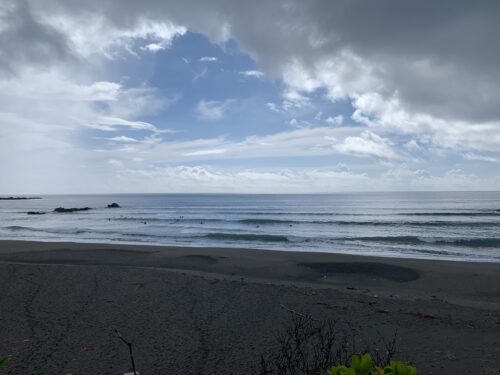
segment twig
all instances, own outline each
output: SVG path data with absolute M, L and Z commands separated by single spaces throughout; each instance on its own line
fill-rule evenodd
M 118 338 L 128 346 L 129 350 L 129 355 L 130 355 L 133 372 L 134 375 L 138 375 L 137 374 L 135 367 L 135 364 L 132 349 L 132 343 L 124 339 L 120 334 L 116 328 L 115 331 L 115 332 Z
M 280 307 L 286 310 L 291 313 L 301 317 L 304 318 L 313 320 L 318 322 L 319 320 L 314 318 L 310 316 L 305 315 L 282 304 L 280 304 Z

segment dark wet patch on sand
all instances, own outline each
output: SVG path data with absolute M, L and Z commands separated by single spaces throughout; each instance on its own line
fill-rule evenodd
M 124 249 L 115 249 L 112 248 L 108 249 L 60 249 L 12 253 L 8 253 L 0 255 L 0 261 L 12 261 L 26 263 L 38 263 L 61 264 L 94 264 L 97 262 L 104 264 L 114 263 L 115 260 L 131 260 L 136 259 L 153 254 L 156 251 L 143 251 Z
M 407 282 L 415 280 L 419 278 L 419 273 L 415 270 L 410 268 L 404 267 L 381 263 L 363 262 L 312 262 L 305 263 L 298 263 L 297 265 L 301 267 L 305 267 L 319 274 L 319 276 L 331 276 L 348 274 L 349 275 L 359 275 L 377 278 L 383 278 L 398 282 Z

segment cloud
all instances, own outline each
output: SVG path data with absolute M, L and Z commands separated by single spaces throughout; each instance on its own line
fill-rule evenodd
M 216 62 L 218 59 L 216 57 L 208 56 L 204 56 L 199 59 L 200 62 Z
M 206 78 L 208 71 L 209 70 L 205 67 L 203 67 L 200 71 L 196 72 L 193 72 L 194 74 L 192 81 L 193 82 L 195 82 L 202 79 Z
M 274 103 L 270 102 L 268 102 L 267 104 L 266 102 L 266 107 L 270 110 L 274 112 L 281 113 L 279 112 L 283 112 L 282 111 L 278 105 Z
M 59 17 L 52 14 L 42 14 L 42 20 L 53 25 L 61 33 L 65 36 L 72 53 L 78 57 L 88 58 L 95 55 L 102 55 L 109 59 L 114 59 L 126 53 L 136 56 L 140 50 L 154 53 L 169 48 L 176 37 L 184 35 L 187 31 L 185 27 L 178 26 L 167 20 L 154 21 L 145 17 L 135 19 L 132 24 L 125 25 L 110 23 L 108 19 L 101 14 L 96 14 L 92 17 L 83 19 L 84 12 L 80 17 L 74 14 L 70 17 Z
M 497 69 L 500 53 L 494 48 L 500 27 L 495 16 L 499 10 L 499 5 L 489 1 L 471 2 L 447 0 L 437 3 L 413 2 L 405 7 L 394 0 L 375 5 L 356 0 L 345 3 L 341 1 L 317 1 L 307 4 L 297 1 L 258 2 L 250 4 L 196 1 L 176 4 L 147 0 L 139 5 L 130 0 L 110 2 L 105 6 L 95 0 L 84 6 L 75 1 L 66 2 L 51 0 L 42 5 L 34 1 L 27 1 L 24 10 L 11 1 L 4 9 L 5 19 L 13 12 L 22 13 L 26 25 L 42 25 L 44 43 L 14 43 L 24 46 L 22 54 L 32 53 L 38 45 L 46 45 L 65 56 L 68 49 L 82 51 L 108 51 L 112 45 L 133 47 L 129 40 L 140 39 L 169 42 L 177 35 L 182 35 L 187 29 L 207 35 L 212 40 L 220 44 L 232 38 L 261 65 L 261 70 L 273 77 L 281 77 L 291 90 L 310 92 L 324 87 L 332 99 L 351 98 L 369 92 L 376 92 L 386 101 L 397 93 L 405 111 L 426 114 L 445 120 L 461 120 L 469 123 L 499 120 L 500 112 L 495 100 L 500 91 L 500 80 Z M 41 54 L 42 59 L 52 60 L 50 56 Z
M 66 35 L 58 30 L 52 25 L 45 23 L 38 19 L 26 1 L 8 1 L 0 3 L 0 78 L 2 73 L 8 75 L 16 75 L 20 66 L 28 65 L 36 67 L 48 66 L 52 63 L 59 61 L 66 61 L 71 59 L 71 50 Z
M 150 43 L 140 48 L 151 52 L 157 52 L 166 48 L 166 46 L 162 44 L 158 43 Z
M 288 90 L 283 93 L 283 102 L 281 108 L 285 111 L 290 111 L 303 109 L 311 106 L 311 99 L 306 96 L 300 92 L 295 90 Z
M 463 154 L 464 159 L 469 160 L 474 160 L 490 162 L 495 163 L 500 163 L 500 159 L 490 156 L 481 155 L 470 152 Z
M 139 142 L 137 139 L 125 136 L 118 136 L 110 138 L 109 139 L 110 141 L 117 142 L 132 143 Z
M 437 146 L 454 150 L 462 150 L 464 146 L 471 149 L 495 151 L 500 148 L 500 120 L 491 122 L 471 123 L 459 120 L 448 120 L 421 113 L 411 113 L 404 109 L 397 93 L 387 100 L 377 93 L 370 92 L 358 96 L 353 102 L 355 110 L 352 117 L 357 121 L 387 133 L 398 134 L 411 134 L 429 140 Z
M 140 185 L 141 191 L 150 192 L 233 192 L 262 193 L 273 191 L 302 192 L 306 191 L 313 192 L 339 191 L 348 190 L 353 184 L 360 185 L 365 184 L 370 180 L 366 175 L 328 169 L 324 170 L 296 170 L 284 169 L 280 170 L 248 169 L 237 171 L 227 170 L 198 165 L 192 166 L 183 165 L 175 167 L 155 167 L 147 169 L 132 169 L 124 167 L 118 174 L 118 178 L 129 181 L 133 181 L 135 185 Z M 123 185 L 122 192 L 127 192 L 127 186 Z
M 347 136 L 342 143 L 336 146 L 336 150 L 341 153 L 364 157 L 374 157 L 382 159 L 392 159 L 398 156 L 396 152 L 392 148 L 389 140 L 381 137 L 371 131 L 367 130 L 367 131 L 362 132 L 360 136 Z
M 343 121 L 344 121 L 344 117 L 342 115 L 338 115 L 334 117 L 329 117 L 324 121 L 332 125 L 342 125 Z
M 115 131 L 122 127 L 126 127 L 135 130 L 146 130 L 155 131 L 155 132 L 159 130 L 152 124 L 140 121 L 132 121 L 120 118 L 114 117 L 100 116 L 102 117 L 97 118 L 95 123 L 89 124 L 89 126 L 105 131 Z
M 221 120 L 224 116 L 225 112 L 233 101 L 232 100 L 216 101 L 209 101 L 201 100 L 198 104 L 196 108 L 197 113 L 200 119 L 204 120 L 211 121 Z
M 244 75 L 242 76 L 249 77 L 262 78 L 264 75 L 264 73 L 260 71 L 256 70 L 246 70 L 244 71 L 240 71 L 239 74 Z
M 333 168 L 316 168 L 310 169 L 292 168 L 246 168 L 237 170 L 203 165 L 183 165 L 172 167 L 149 166 L 145 168 L 141 165 L 133 169 L 129 163 L 118 160 L 110 160 L 114 168 L 112 175 L 120 183 L 118 192 L 123 193 L 133 192 L 138 190 L 151 193 L 168 192 L 183 192 L 198 193 L 202 192 L 253 193 L 266 193 L 273 192 L 304 193 L 342 192 L 384 190 L 397 188 L 401 190 L 425 190 L 466 189 L 473 190 L 482 189 L 494 186 L 493 181 L 484 179 L 474 174 L 468 174 L 461 170 L 455 169 L 448 170 L 441 174 L 433 176 L 427 170 L 414 170 L 405 165 L 398 166 L 380 174 L 370 176 L 364 173 L 356 173 L 341 165 Z
M 405 164 L 394 167 L 385 172 L 379 177 L 385 186 L 392 186 L 392 188 L 403 188 L 407 190 L 481 190 L 490 189 L 494 187 L 498 180 L 498 176 L 495 178 L 485 178 L 473 173 L 468 173 L 460 169 L 450 169 L 439 175 L 432 175 L 428 170 L 422 169 L 413 169 Z
M 204 138 L 181 141 L 170 141 L 166 140 L 153 144 L 134 144 L 133 156 L 138 156 L 150 163 L 177 163 L 199 161 L 236 159 L 243 160 L 251 160 L 271 158 L 307 157 L 311 158 L 319 156 L 336 155 L 345 155 L 349 157 L 371 157 L 379 161 L 383 161 L 396 158 L 397 154 L 387 140 L 368 131 L 362 132 L 357 128 L 329 127 L 316 127 L 310 128 L 304 127 L 267 135 L 246 137 L 240 140 L 221 137 L 213 138 Z M 107 150 L 108 158 L 112 158 L 123 150 L 110 146 Z M 130 157 L 130 148 L 126 152 Z
M 388 0 L 376 5 L 357 0 L 346 3 L 342 1 L 317 1 L 310 3 L 296 1 L 279 1 L 271 3 L 262 0 L 251 4 L 228 4 L 223 1 L 177 3 L 147 0 L 138 4 L 130 0 L 102 3 L 92 0 L 84 6 L 75 1 L 50 0 L 41 4 L 35 1 L 27 1 L 24 10 L 11 0 L 4 8 L 4 19 L 12 18 L 11 13 L 21 14 L 25 25 L 43 27 L 43 32 L 28 35 L 40 35 L 41 41 L 33 44 L 13 43 L 25 46 L 20 53 L 32 53 L 39 45 L 51 47 L 46 50 L 60 52 L 41 55 L 41 59 L 50 59 L 58 53 L 66 54 L 68 44 L 75 46 L 77 50 L 105 51 L 111 45 L 128 45 L 130 38 L 168 40 L 188 29 L 205 34 L 218 44 L 232 38 L 261 65 L 261 70 L 275 77 L 280 77 L 294 89 L 309 92 L 324 87 L 332 98 L 352 97 L 369 91 L 378 92 L 385 100 L 397 92 L 405 109 L 411 112 L 425 113 L 443 119 L 461 119 L 468 122 L 498 120 L 500 112 L 495 100 L 500 89 L 500 77 L 496 74 L 500 53 L 494 47 L 500 30 L 496 16 L 500 8 L 496 2 L 486 1 L 474 2 L 446 0 L 437 3 L 413 2 L 406 7 L 394 0 Z M 23 33 L 13 32 L 17 37 Z
M 131 23 L 126 25 L 112 22 L 102 13 L 93 13 L 88 10 L 70 14 L 56 12 L 62 10 L 61 4 L 52 0 L 46 7 L 28 0 L 19 1 L 7 0 L 0 7 L 0 23 L 2 27 L 0 31 L 0 73 L 15 74 L 27 67 L 41 67 L 62 64 L 82 62 L 93 55 L 101 55 L 111 59 L 123 53 L 136 55 L 135 50 L 137 41 L 144 41 L 138 46 L 139 50 L 155 52 L 169 47 L 176 36 L 183 35 L 187 30 L 183 27 L 178 26 L 167 20 L 154 21 L 143 16 L 130 18 Z
M 207 149 L 205 150 L 201 150 L 188 152 L 183 155 L 188 156 L 198 156 L 215 155 L 219 155 L 227 153 L 225 149 Z
M 0 191 L 26 191 L 32 188 L 40 193 L 52 191 L 81 191 L 100 178 L 107 178 L 100 173 L 110 166 L 107 160 L 118 159 L 119 155 L 108 155 L 106 151 L 100 155 L 92 151 L 96 139 L 102 139 L 102 131 L 114 131 L 116 135 L 114 142 L 125 144 L 136 144 L 136 142 L 124 142 L 126 135 L 122 135 L 121 131 L 135 131 L 142 135 L 141 143 L 148 138 L 148 134 L 162 134 L 166 129 L 160 129 L 154 125 L 137 119 L 145 113 L 153 113 L 159 100 L 155 100 L 156 91 L 146 87 L 136 88 L 127 88 L 119 83 L 108 81 L 91 81 L 83 74 L 68 78 L 58 68 L 44 71 L 30 70 L 19 71 L 15 79 L 0 79 L 0 168 L 6 177 L 0 180 Z M 65 182 L 61 182 L 60 176 L 65 176 Z
M 123 166 L 112 166 L 118 170 L 125 169 L 127 160 L 140 160 L 147 173 L 169 177 L 194 175 L 233 186 L 228 181 L 238 181 L 244 186 L 260 187 L 250 176 L 260 176 L 262 181 L 285 181 L 296 189 L 311 183 L 313 169 L 323 177 L 328 173 L 312 167 L 308 172 L 247 169 L 245 175 L 198 166 L 181 169 L 155 169 L 155 163 L 213 161 L 225 158 L 249 159 L 328 156 L 372 158 L 391 167 L 387 174 L 350 181 L 356 186 L 412 188 L 499 187 L 500 180 L 491 169 L 487 178 L 448 165 L 440 175 L 432 175 L 424 166 L 393 166 L 399 157 L 412 164 L 405 153 L 417 153 L 422 163 L 430 163 L 433 155 L 452 155 L 484 163 L 500 161 L 500 77 L 498 70 L 500 51 L 496 46 L 500 30 L 498 19 L 500 5 L 493 1 L 444 0 L 437 2 L 416 1 L 403 4 L 396 0 L 385 0 L 373 3 L 360 0 L 340 1 L 257 0 L 253 2 L 202 1 L 178 2 L 151 0 L 137 1 L 3 0 L 0 5 L 0 164 L 3 176 L 0 187 L 4 191 L 36 186 L 43 191 L 93 189 L 92 184 L 108 181 L 109 160 L 123 161 Z M 354 130 L 342 127 L 343 119 L 321 115 L 315 120 L 332 125 L 229 139 L 222 137 L 174 141 L 158 136 L 165 130 L 152 119 L 155 114 L 176 102 L 180 95 L 170 97 L 144 82 L 131 85 L 117 75 L 129 61 L 143 62 L 153 54 L 168 48 L 188 30 L 205 36 L 225 49 L 232 41 L 255 62 L 257 70 L 241 71 L 243 77 L 269 77 L 282 93 L 281 98 L 269 97 L 266 106 L 283 125 L 292 118 L 302 121 L 321 111 L 331 113 L 339 108 L 354 108 L 352 118 L 360 126 Z M 232 101 L 201 101 L 195 108 L 200 119 L 215 121 L 223 119 Z M 102 139 L 101 131 L 114 131 L 110 141 L 91 147 L 102 152 L 89 152 L 87 139 Z M 61 174 L 67 176 L 65 185 L 52 186 L 50 181 L 59 181 Z M 194 82 L 207 76 L 206 63 L 196 76 Z M 99 187 L 109 191 L 116 185 L 103 183 Z M 133 174 L 123 171 L 123 179 L 133 180 Z M 134 179 L 138 191 L 143 185 Z M 375 168 L 371 162 L 365 171 Z

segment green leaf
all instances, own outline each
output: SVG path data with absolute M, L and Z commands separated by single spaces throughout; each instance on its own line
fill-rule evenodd
M 364 354 L 363 356 L 353 355 L 351 361 L 351 368 L 341 365 L 332 367 L 328 371 L 328 375 L 417 375 L 417 368 L 410 366 L 398 361 L 391 361 L 390 364 L 383 368 L 374 366 L 371 356 L 368 354 Z
M 356 375 L 356 373 L 352 368 L 348 368 L 345 366 L 334 366 L 336 367 L 332 367 L 328 372 L 329 375 Z
M 368 375 L 371 373 L 373 366 L 372 359 L 370 355 L 365 353 L 362 357 L 355 355 L 352 356 L 352 367 L 355 371 L 356 375 Z
M 5 365 L 7 361 L 7 357 L 0 357 L 0 368 L 1 368 Z
M 391 364 L 387 367 L 392 371 L 387 373 L 389 374 L 398 375 L 417 375 L 417 370 L 415 367 L 409 366 L 403 363 L 404 362 L 395 361 L 391 361 Z

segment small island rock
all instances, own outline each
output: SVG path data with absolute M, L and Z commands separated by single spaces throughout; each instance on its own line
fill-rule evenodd
M 54 208 L 54 212 L 61 213 L 70 213 L 80 211 L 86 211 L 91 209 L 89 207 L 77 208 L 67 208 L 59 207 L 55 209 Z

